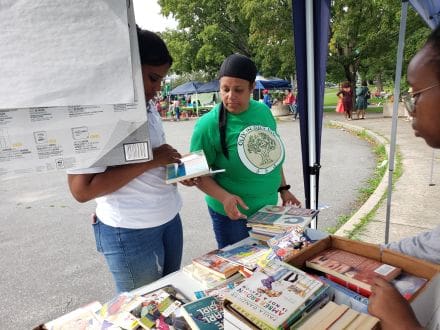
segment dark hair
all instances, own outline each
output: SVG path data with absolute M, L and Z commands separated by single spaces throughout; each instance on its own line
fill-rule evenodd
M 433 65 L 436 69 L 438 77 L 440 81 L 440 25 L 438 25 L 429 36 L 426 42 L 424 47 L 431 47 L 435 53 L 431 59 L 429 59 L 429 63 L 433 64 Z
M 164 41 L 156 34 L 150 31 L 140 29 L 137 25 L 137 32 L 141 65 L 147 65 L 158 66 L 166 64 L 172 65 L 173 60 Z
M 361 84 L 361 86 L 368 86 L 367 83 L 366 79 L 365 81 L 364 79 Z

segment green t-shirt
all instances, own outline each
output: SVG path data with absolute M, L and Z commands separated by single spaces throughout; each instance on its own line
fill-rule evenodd
M 229 160 L 224 156 L 221 147 L 219 127 L 218 123 L 220 104 L 216 105 L 213 109 L 198 120 L 195 126 L 191 141 L 190 151 L 203 150 L 212 169 L 225 169 L 226 171 L 215 175 L 214 180 L 227 191 L 242 198 L 249 210 L 240 209 L 244 214 L 251 215 L 267 204 L 277 205 L 278 197 L 277 190 L 281 183 L 281 171 L 285 153 L 283 144 L 279 136 L 276 132 L 276 122 L 270 111 L 264 104 L 251 100 L 249 107 L 245 112 L 238 114 L 227 113 L 226 136 L 226 144 L 229 154 Z M 223 205 L 217 200 L 207 194 L 206 199 L 208 205 L 216 212 L 225 215 Z

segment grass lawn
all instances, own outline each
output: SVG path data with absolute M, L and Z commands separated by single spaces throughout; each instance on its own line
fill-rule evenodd
M 336 106 L 337 104 L 338 98 L 336 95 L 339 89 L 337 88 L 327 88 L 325 89 L 324 100 L 324 112 L 330 112 L 335 111 Z M 368 107 L 367 112 L 374 113 L 381 113 L 383 110 L 383 106 L 373 106 Z M 376 104 L 380 102 L 380 100 L 373 98 L 370 100 L 371 104 Z

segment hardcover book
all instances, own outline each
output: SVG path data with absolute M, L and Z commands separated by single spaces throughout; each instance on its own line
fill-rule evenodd
M 268 250 L 267 246 L 265 246 L 258 244 L 245 244 L 229 250 L 223 251 L 218 252 L 218 256 L 236 264 L 237 264 L 252 270 L 256 268 L 257 262 Z
M 238 272 L 240 266 L 218 256 L 219 250 L 215 250 L 196 258 L 191 261 L 197 267 L 199 267 L 220 277 L 225 279 L 229 277 Z
M 274 259 L 267 267 L 259 269 L 253 273 L 253 275 L 238 286 L 233 289 L 226 295 L 226 299 L 231 302 L 238 311 L 243 313 L 246 317 L 259 326 L 276 329 L 288 326 L 294 319 L 298 317 L 297 311 L 305 306 L 306 302 L 323 286 L 322 282 L 315 279 L 302 271 L 282 262 Z
M 337 249 L 329 249 L 323 251 L 306 261 L 306 266 L 310 268 L 315 269 L 324 273 L 329 274 L 367 290 L 371 292 L 371 282 L 374 277 L 379 276 L 389 281 L 390 281 L 396 277 L 401 273 L 401 269 L 387 264 L 382 263 L 376 260 L 365 257 L 349 252 Z
M 169 184 L 205 175 L 211 175 L 217 173 L 224 172 L 224 170 L 216 170 L 214 171 L 210 169 L 203 151 L 197 151 L 189 154 L 185 156 L 180 159 L 180 163 L 174 163 L 166 165 L 166 183 Z
M 303 208 L 299 208 L 295 206 L 287 206 L 267 205 L 249 217 L 247 221 L 250 225 L 255 224 L 259 224 L 274 225 L 286 227 L 294 225 L 300 225 L 304 227 L 309 225 L 313 218 L 318 214 L 318 210 L 307 209 Z

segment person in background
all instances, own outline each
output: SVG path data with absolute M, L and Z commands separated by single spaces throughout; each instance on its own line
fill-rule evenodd
M 175 120 L 178 121 L 180 120 L 180 101 L 178 97 L 175 97 L 177 98 L 173 101 L 173 105 L 175 116 Z
M 340 91 L 336 94 L 341 100 L 344 108 L 345 113 L 345 117 L 348 121 L 352 119 L 353 99 L 353 92 L 352 90 L 349 82 L 344 82 L 341 87 Z
M 93 225 L 97 248 L 105 257 L 115 283 L 117 292 L 129 291 L 154 281 L 180 268 L 183 243 L 182 223 L 179 214 L 182 204 L 181 198 L 175 185 L 165 184 L 165 165 L 179 161 L 181 155 L 171 146 L 166 143 L 161 120 L 153 101 L 156 92 L 160 90 L 161 81 L 166 75 L 172 63 L 172 59 L 165 44 L 161 38 L 152 32 L 138 29 L 138 38 L 145 97 L 147 102 L 148 127 L 153 153 L 153 160 L 147 162 L 117 166 L 90 168 L 68 172 L 68 184 L 73 197 L 80 202 L 87 202 L 94 199 L 97 204 Z
M 271 97 L 268 90 L 266 89 L 264 90 L 263 91 L 263 103 L 267 105 L 269 109 L 272 107 L 272 102 Z
M 286 93 L 286 95 L 283 101 L 283 104 L 288 105 L 289 107 L 290 112 L 293 114 L 293 119 L 296 120 L 298 112 L 297 113 L 296 98 L 294 94 L 293 94 L 292 90 L 287 90 Z
M 368 101 L 370 93 L 370 92 L 367 86 L 367 82 L 365 81 L 366 80 L 362 81 L 361 86 L 356 89 L 356 107 L 357 119 L 365 119 L 365 112 L 368 106 Z
M 407 76 L 408 81 L 413 91 L 404 102 L 408 111 L 413 118 L 412 125 L 416 137 L 422 137 L 428 145 L 436 149 L 440 149 L 440 25 L 431 34 L 425 44 L 412 59 L 408 67 Z M 409 304 L 392 285 L 380 278 L 376 278 L 372 287 L 372 294 L 369 301 L 369 312 L 381 320 L 382 329 L 422 329 Z M 388 243 L 385 247 L 422 259 L 435 263 L 440 265 L 440 226 L 436 226 L 433 230 L 422 233 L 416 236 L 405 238 L 397 242 Z
M 191 139 L 190 151 L 204 150 L 209 166 L 213 169 L 225 169 L 225 172 L 197 178 L 197 187 L 205 193 L 208 206 L 218 247 L 222 248 L 248 237 L 248 229 L 246 225 L 246 218 L 266 205 L 277 205 L 279 193 L 284 206 L 290 204 L 301 205 L 298 200 L 289 190 L 291 186 L 286 183 L 282 166 L 284 159 L 284 146 L 276 130 L 276 122 L 271 112 L 265 105 L 250 98 L 255 86 L 257 68 L 252 60 L 243 55 L 233 54 L 225 59 L 219 71 L 221 102 L 197 121 Z

